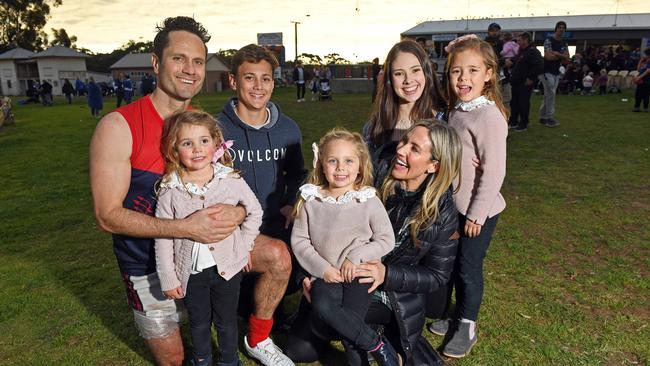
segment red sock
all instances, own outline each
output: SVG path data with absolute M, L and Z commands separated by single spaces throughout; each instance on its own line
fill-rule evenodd
M 273 318 L 269 319 L 260 319 L 256 317 L 253 313 L 249 319 L 249 330 L 247 339 L 249 347 L 254 347 L 260 342 L 268 338 L 270 334 L 273 324 Z

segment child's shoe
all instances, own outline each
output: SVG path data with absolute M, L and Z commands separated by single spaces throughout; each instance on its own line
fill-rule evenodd
M 449 329 L 449 327 L 451 323 L 451 319 L 438 319 L 433 321 L 429 324 L 428 329 L 431 333 L 442 336 L 446 335 Z
M 471 321 L 458 321 L 457 327 L 453 335 L 447 344 L 443 348 L 442 352 L 445 356 L 455 358 L 461 358 L 469 354 L 472 348 L 477 343 L 477 335 L 475 331 L 476 323 Z M 471 330 L 474 326 L 474 332 L 472 337 Z

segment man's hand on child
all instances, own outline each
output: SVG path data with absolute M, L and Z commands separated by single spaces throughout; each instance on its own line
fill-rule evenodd
M 327 283 L 339 283 L 343 282 L 343 278 L 339 270 L 331 266 L 325 271 L 323 278 L 323 280 Z
M 345 259 L 341 267 L 341 273 L 343 277 L 343 279 L 347 282 L 351 282 L 354 280 L 356 267 L 350 260 L 346 259 Z
M 169 290 L 163 292 L 167 299 L 180 299 L 184 296 L 182 288 L 179 285 L 179 287 Z
M 280 213 L 285 217 L 285 225 L 284 227 L 286 230 L 293 221 L 292 210 L 293 212 L 293 206 L 291 205 L 285 205 L 280 209 Z

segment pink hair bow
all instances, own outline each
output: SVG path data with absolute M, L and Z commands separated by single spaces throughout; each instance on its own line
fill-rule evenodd
M 469 34 L 458 37 L 450 42 L 449 43 L 444 49 L 446 53 L 451 53 L 457 44 L 464 41 L 471 39 L 480 39 L 474 34 Z
M 219 162 L 219 160 L 225 153 L 233 144 L 233 140 L 227 140 L 229 141 L 222 142 L 219 146 L 217 150 L 215 152 L 212 159 L 212 162 L 215 163 Z

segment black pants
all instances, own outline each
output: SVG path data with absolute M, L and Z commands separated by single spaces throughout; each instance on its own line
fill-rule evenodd
M 216 266 L 205 269 L 200 273 L 190 276 L 187 287 L 187 293 L 184 299 L 188 314 L 193 347 L 193 356 L 195 364 L 202 364 L 197 360 L 208 360 L 208 364 L 212 364 L 211 327 L 213 322 L 217 330 L 219 344 L 220 356 L 218 361 L 226 363 L 234 361 L 237 357 L 238 337 L 237 310 L 239 291 L 242 276 L 241 272 L 227 281 L 218 274 Z
M 606 95 L 607 93 L 607 89 L 606 85 L 600 85 L 599 90 L 599 95 Z
M 438 295 L 440 299 L 447 299 L 444 302 L 444 314 L 449 314 L 449 309 L 453 287 L 456 289 L 456 310 L 454 318 L 459 319 L 477 320 L 482 300 L 484 287 L 483 270 L 483 261 L 486 255 L 493 234 L 497 224 L 499 215 L 487 219 L 481 229 L 479 236 L 472 238 L 465 236 L 464 229 L 466 218 L 459 214 L 459 231 L 461 235 L 451 283 L 446 287 L 442 287 L 434 293 L 434 296 Z
M 509 121 L 509 125 L 513 126 L 517 126 L 522 129 L 527 127 L 529 122 L 530 108 L 530 100 L 532 92 L 532 86 L 527 86 L 524 84 L 512 83 L 512 97 L 510 102 L 511 114 Z
M 328 345 L 331 340 L 338 339 L 339 335 L 312 312 L 311 305 L 303 298 L 300 305 L 297 317 L 289 333 L 285 354 L 293 361 L 297 363 L 310 363 L 324 358 L 328 352 L 332 352 Z M 396 321 L 391 310 L 378 301 L 371 301 L 364 320 L 368 324 L 384 326 L 384 333 L 396 350 L 400 351 L 399 332 Z M 368 365 L 367 353 L 352 346 L 343 339 L 349 366 Z
M 635 99 L 634 108 L 638 108 L 641 106 L 641 102 L 643 102 L 643 108 L 647 111 L 649 107 L 650 95 L 650 85 L 645 81 L 642 85 L 637 85 L 635 93 Z
M 305 83 L 296 83 L 297 89 L 297 99 L 304 99 L 305 91 Z
M 69 104 L 72 104 L 72 94 L 65 94 L 65 96 Z
M 124 98 L 124 92 L 122 91 L 117 91 L 116 94 L 117 103 L 116 105 L 118 109 L 121 105 Z
M 367 292 L 371 284 L 360 284 L 358 278 L 350 283 L 327 283 L 321 279 L 317 279 L 312 286 L 311 294 L 313 307 L 316 315 L 351 344 L 360 349 L 368 351 L 379 345 L 379 334 L 365 323 L 364 318 L 370 304 L 371 295 Z

